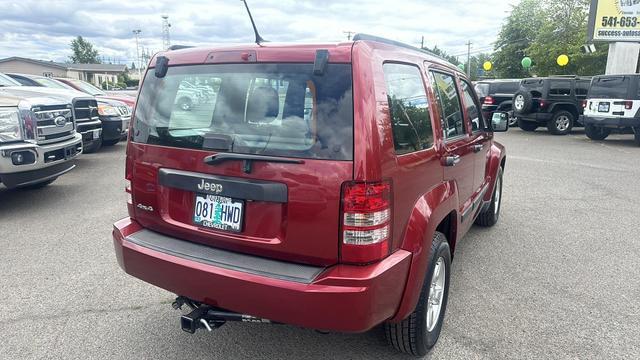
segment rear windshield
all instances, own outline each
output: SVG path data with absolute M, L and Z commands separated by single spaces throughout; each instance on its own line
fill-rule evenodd
M 616 99 L 627 99 L 629 92 L 629 86 L 631 82 L 631 78 L 618 76 L 619 77 L 605 77 L 595 78 L 592 83 L 589 92 L 589 97 L 593 98 Z
M 347 64 L 328 64 L 323 75 L 314 75 L 313 64 L 254 64 L 226 65 L 197 65 L 169 67 L 167 74 L 164 78 L 157 78 L 153 70 L 148 72 L 139 96 L 135 117 L 133 141 L 150 144 L 183 148 L 224 151 L 237 153 L 333 160 L 353 160 L 353 111 L 351 66 Z M 210 148 L 210 139 L 219 139 L 215 142 L 219 148 L 220 143 L 228 149 Z
M 519 82 L 496 82 L 498 83 L 493 83 L 491 87 L 491 93 L 498 94 L 515 94 L 519 88 Z
M 475 86 L 475 90 L 478 96 L 481 97 L 485 97 L 489 95 L 490 85 L 489 83 L 477 83 Z
M 544 89 L 544 81 L 541 79 L 526 79 L 521 81 L 520 86 L 530 91 L 534 97 L 541 97 Z

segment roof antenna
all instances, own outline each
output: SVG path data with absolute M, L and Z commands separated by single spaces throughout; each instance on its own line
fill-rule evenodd
M 267 40 L 263 39 L 260 35 L 258 31 L 251 13 L 247 3 L 246 0 L 241 0 L 244 4 L 248 13 L 249 16 L 254 30 L 255 36 L 255 43 L 260 46 L 262 42 L 268 42 Z

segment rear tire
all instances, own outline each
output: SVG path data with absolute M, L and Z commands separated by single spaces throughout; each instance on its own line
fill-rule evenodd
M 593 140 L 603 140 L 607 138 L 610 134 L 611 133 L 611 129 L 606 128 L 602 127 L 597 127 L 593 125 L 589 124 L 585 125 L 585 133 L 587 137 Z
M 575 123 L 575 116 L 570 112 L 565 110 L 561 110 L 553 114 L 552 119 L 547 123 L 547 127 L 550 132 L 555 135 L 566 135 L 570 133 Z
M 433 238 L 427 271 L 416 309 L 405 319 L 398 323 L 385 323 L 385 335 L 390 345 L 399 351 L 415 356 L 425 356 L 436 344 L 441 333 L 447 303 L 451 268 L 451 254 L 447 240 L 444 234 L 436 232 Z M 437 315 L 433 309 L 439 308 Z
M 536 130 L 539 127 L 537 123 L 533 122 L 525 121 L 521 119 L 518 119 L 518 127 L 519 127 L 524 131 L 528 132 L 532 132 Z
M 475 221 L 476 225 L 484 227 L 490 227 L 496 224 L 498 221 L 500 213 L 502 196 L 503 173 L 503 169 L 504 168 L 500 167 L 497 174 L 495 186 L 493 195 L 491 199 L 491 204 L 483 211 L 479 213 Z

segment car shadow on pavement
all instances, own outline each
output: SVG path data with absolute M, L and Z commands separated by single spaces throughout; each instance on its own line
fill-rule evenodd
M 62 204 L 75 192 L 75 187 L 71 184 L 67 184 L 59 183 L 59 179 L 49 185 L 39 189 L 8 189 L 0 184 L 0 219 L 4 219 L 6 215 L 12 214 L 16 216 L 22 212 L 30 209 L 34 209 L 34 204 L 42 203 L 45 198 L 47 202 L 58 202 Z

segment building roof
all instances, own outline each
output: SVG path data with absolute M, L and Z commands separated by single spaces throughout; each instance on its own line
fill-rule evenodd
M 5 62 L 14 61 L 19 61 L 45 66 L 53 67 L 66 70 L 72 70 L 94 72 L 126 72 L 126 65 L 110 64 L 87 64 L 65 63 L 61 63 L 50 61 L 37 60 L 28 58 L 20 57 L 10 57 L 8 58 L 0 59 L 0 64 Z

